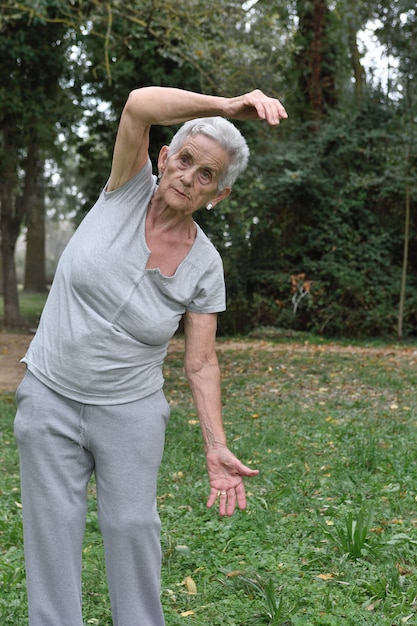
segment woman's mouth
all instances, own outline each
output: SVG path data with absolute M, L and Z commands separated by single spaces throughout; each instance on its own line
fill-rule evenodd
M 183 192 L 176 188 L 174 188 L 174 191 L 183 198 L 188 199 L 188 195 L 187 195 Z

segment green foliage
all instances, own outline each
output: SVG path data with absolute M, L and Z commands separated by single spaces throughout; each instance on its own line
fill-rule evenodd
M 416 96 L 415 85 L 416 25 L 414 4 L 408 0 L 393 3 L 311 2 L 258 2 L 245 4 L 220 0 L 209 4 L 196 0 L 163 3 L 157 10 L 148 0 L 135 0 L 127 7 L 122 3 L 76 3 L 54 0 L 37 3 L 5 1 L 0 10 L 2 73 L 0 84 L 0 149 L 4 178 L 16 208 L 20 207 L 29 137 L 35 140 L 47 157 L 54 159 L 62 171 L 61 186 L 48 179 L 49 194 L 58 212 L 78 212 L 79 220 L 94 202 L 108 175 L 117 121 L 130 89 L 147 84 L 169 85 L 228 96 L 258 87 L 283 100 L 291 117 L 274 130 L 261 123 L 239 123 L 251 147 L 250 168 L 237 183 L 231 197 L 210 213 L 196 216 L 223 255 L 228 292 L 228 311 L 220 319 L 221 334 L 244 333 L 263 325 L 342 336 L 392 336 L 396 330 L 404 245 L 405 190 L 410 196 L 410 242 L 415 241 L 417 226 L 415 206 L 417 200 L 415 138 Z M 377 36 L 395 60 L 387 84 L 382 83 L 371 66 L 362 85 L 355 84 L 365 73 L 358 50 L 357 32 L 375 17 L 378 22 Z M 404 337 L 417 335 L 417 247 L 410 245 L 405 296 Z M 168 142 L 174 129 L 154 128 L 150 153 L 154 162 L 161 145 Z
M 263 155 L 255 155 L 246 180 L 239 183 L 234 191 L 234 198 L 240 203 L 241 227 L 245 229 L 245 236 L 233 252 L 233 229 L 229 227 L 231 248 L 224 251 L 227 258 L 226 275 L 231 282 L 239 274 L 239 292 L 247 299 L 245 331 L 258 325 L 271 325 L 341 336 L 391 335 L 395 332 L 400 280 L 403 239 L 402 230 L 403 214 L 401 177 L 392 175 L 393 164 L 397 158 L 397 152 L 387 150 L 389 135 L 387 129 L 396 123 L 387 107 L 373 108 L 371 103 L 364 103 L 361 108 L 347 112 L 335 112 L 307 142 L 303 137 L 276 142 L 276 148 Z M 417 323 L 415 303 L 417 285 L 411 270 L 416 260 L 413 251 L 409 267 L 406 325 L 409 336 L 417 333 Z M 232 283 L 230 302 L 232 317 L 236 287 Z M 413 223 L 411 238 L 415 237 L 417 224 Z M 232 270 L 228 265 L 232 259 L 236 265 Z

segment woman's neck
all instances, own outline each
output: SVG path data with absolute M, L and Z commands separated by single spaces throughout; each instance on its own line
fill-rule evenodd
M 146 226 L 147 230 L 158 232 L 162 236 L 170 234 L 175 238 L 189 240 L 194 240 L 196 235 L 196 226 L 192 214 L 183 214 L 170 207 L 167 204 L 160 201 L 154 196 L 149 204 L 146 219 Z

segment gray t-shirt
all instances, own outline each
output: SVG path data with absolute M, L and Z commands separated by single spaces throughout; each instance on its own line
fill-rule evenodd
M 172 277 L 166 277 L 157 269 L 145 269 L 150 252 L 145 241 L 145 221 L 147 207 L 155 189 L 156 181 L 149 161 L 142 171 L 121 188 L 111 192 L 102 191 L 98 201 L 84 219 L 62 254 L 37 332 L 23 361 L 39 380 L 65 397 L 91 404 L 118 404 L 141 399 L 163 387 L 162 363 L 166 355 L 168 342 L 175 332 L 184 311 L 207 314 L 225 310 L 225 291 L 222 261 L 217 251 L 198 225 L 195 243 Z

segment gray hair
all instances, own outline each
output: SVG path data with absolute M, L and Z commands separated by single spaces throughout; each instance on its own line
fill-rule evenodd
M 189 136 L 201 133 L 214 140 L 229 153 L 229 162 L 227 166 L 220 176 L 218 186 L 219 191 L 232 186 L 237 178 L 245 169 L 247 165 L 249 157 L 249 149 L 245 139 L 237 128 L 230 121 L 218 116 L 216 117 L 200 118 L 188 121 L 179 129 L 173 137 L 169 146 L 168 155 L 169 156 L 179 151 Z

